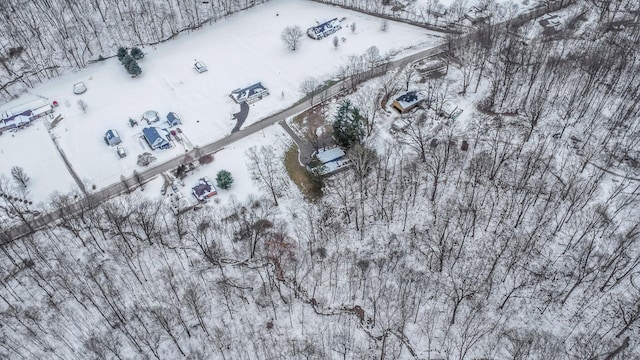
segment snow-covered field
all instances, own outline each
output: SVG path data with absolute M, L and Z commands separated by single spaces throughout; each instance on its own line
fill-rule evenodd
M 131 176 L 134 170 L 142 170 L 136 165 L 137 155 L 150 150 L 141 137 L 141 130 L 146 124 L 139 121 L 144 112 L 152 109 L 158 111 L 161 121 L 158 126 L 165 127 L 166 114 L 170 111 L 176 112 L 182 119 L 181 129 L 189 140 L 184 146 L 178 142 L 172 149 L 152 152 L 161 162 L 176 156 L 193 146 L 209 143 L 227 136 L 235 124 L 231 117 L 240 107 L 229 97 L 230 91 L 261 81 L 272 94 L 251 106 L 245 126 L 295 103 L 302 95 L 298 89 L 303 79 L 311 75 L 323 81 L 334 77 L 339 68 L 348 61 L 349 56 L 363 54 L 370 46 L 377 46 L 382 54 L 400 50 L 407 54 L 438 43 L 439 35 L 425 30 L 399 23 L 391 23 L 385 33 L 380 30 L 380 19 L 373 17 L 311 2 L 295 0 L 275 0 L 158 46 L 142 48 L 146 55 L 139 63 L 144 72 L 139 78 L 131 79 L 116 58 L 93 64 L 81 71 L 61 77 L 32 89 L 29 93 L 3 106 L 1 110 L 20 109 L 33 100 L 59 101 L 55 115 L 62 115 L 63 120 L 52 130 L 77 174 L 88 188 L 100 188 L 119 181 L 121 176 Z M 0 173 L 8 175 L 11 167 L 17 165 L 23 167 L 31 177 L 30 191 L 34 201 L 43 201 L 54 191 L 66 191 L 76 187 L 46 132 L 43 120 L 37 120 L 31 128 L 0 138 Z M 290 51 L 281 43 L 280 34 L 286 26 L 299 25 L 303 30 L 322 20 L 345 17 L 342 29 L 336 35 L 345 40 L 334 50 L 331 37 L 318 41 L 304 37 L 298 50 Z M 123 160 L 102 139 L 108 129 L 118 130 L 128 155 Z M 81 95 L 72 94 L 73 84 L 81 81 L 87 85 L 88 91 Z M 205 63 L 209 70 L 201 74 L 192 69 L 195 58 Z M 88 106 L 85 114 L 77 103 L 81 98 Z M 138 120 L 139 126 L 130 128 L 128 118 Z M 233 154 L 235 161 L 243 158 L 241 150 Z M 356 22 L 356 29 L 353 34 L 349 24 Z M 223 161 L 218 155 L 215 161 Z

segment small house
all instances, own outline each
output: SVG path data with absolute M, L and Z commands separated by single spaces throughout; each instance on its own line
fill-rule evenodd
M 145 140 L 148 144 L 152 150 L 161 149 L 167 149 L 171 147 L 171 144 L 169 140 L 169 135 L 167 130 L 154 127 L 147 127 L 143 129 L 143 136 Z
M 405 93 L 394 99 L 393 103 L 393 107 L 401 113 L 406 113 L 414 108 L 423 100 L 416 91 L 409 91 Z
M 349 165 L 350 161 L 346 156 L 346 153 L 340 147 L 336 147 L 331 149 L 320 151 L 315 154 L 315 156 L 322 165 L 320 165 L 320 173 L 323 175 L 327 175 L 337 171 L 338 170 Z
M 169 112 L 167 115 L 167 121 L 170 127 L 172 127 L 177 126 L 182 124 L 180 118 L 173 112 Z
M 104 138 L 104 140 L 106 144 L 112 146 L 120 144 L 122 141 L 117 131 L 115 130 L 109 130 L 105 133 Z
M 312 27 L 307 30 L 307 34 L 310 38 L 318 40 L 328 36 L 336 32 L 342 28 L 338 19 L 335 18 L 328 21 L 324 22 Z
M 269 95 L 268 89 L 260 82 L 257 83 L 242 89 L 237 89 L 231 92 L 231 96 L 235 102 L 239 104 L 243 102 L 248 103 L 252 103 L 261 100 L 265 96 Z
M 207 177 L 203 177 L 198 180 L 198 184 L 192 188 L 192 193 L 197 200 L 201 202 L 205 201 L 208 198 L 213 196 L 217 194 L 217 190 L 211 181 Z

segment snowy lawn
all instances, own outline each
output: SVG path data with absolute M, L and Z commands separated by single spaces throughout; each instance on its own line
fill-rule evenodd
M 311 75 L 323 81 L 334 77 L 341 65 L 347 64 L 349 56 L 363 54 L 368 47 L 377 46 L 382 54 L 402 50 L 407 54 L 436 44 L 439 40 L 438 34 L 401 23 L 390 23 L 386 32 L 380 30 L 381 19 L 308 1 L 290 0 L 276 0 L 241 13 L 190 34 L 160 45 L 143 49 L 147 56 L 139 62 L 144 74 L 132 80 L 116 58 L 91 65 L 80 72 L 61 77 L 37 87 L 27 94 L 4 106 L 2 110 L 15 109 L 38 97 L 60 102 L 56 114 L 65 117 L 53 130 L 77 174 L 88 187 L 101 188 L 143 169 L 136 165 L 137 155 L 147 151 L 157 157 L 159 162 L 173 158 L 194 146 L 205 144 L 222 138 L 229 134 L 235 123 L 230 116 L 240 108 L 229 96 L 231 91 L 260 81 L 270 90 L 271 95 L 252 105 L 244 127 L 295 103 L 302 95 L 298 89 L 303 79 Z M 43 201 L 51 192 L 75 187 L 72 180 L 40 124 L 35 129 L 16 133 L 15 143 L 0 142 L 0 148 L 4 153 L 13 152 L 21 154 L 0 162 L 0 172 L 7 175 L 12 165 L 22 165 L 38 186 L 31 189 L 33 196 Z M 170 111 L 176 112 L 183 121 L 181 128 L 187 139 L 183 144 L 175 142 L 173 149 L 152 152 L 141 138 L 141 131 L 146 124 L 139 119 L 146 110 L 157 110 L 162 120 L 155 126 L 166 127 L 166 114 Z M 304 37 L 298 50 L 292 52 L 283 45 L 279 35 L 286 26 L 298 25 L 304 30 L 320 21 L 345 17 L 343 28 L 334 35 L 346 39 L 334 50 L 332 36 L 318 41 Z M 128 156 L 122 160 L 103 140 L 104 132 L 112 128 L 119 132 Z M 73 84 L 81 81 L 87 85 L 88 90 L 82 95 L 73 95 Z M 198 73 L 192 68 L 196 59 L 207 65 L 208 72 Z M 139 121 L 139 126 L 131 128 L 128 123 L 129 117 Z M 77 103 L 81 98 L 88 106 L 85 114 Z M 356 22 L 356 29 L 353 34 L 349 24 Z M 215 162 L 222 161 L 223 156 L 218 155 Z

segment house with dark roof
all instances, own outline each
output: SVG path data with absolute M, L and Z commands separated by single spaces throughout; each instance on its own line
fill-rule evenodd
M 342 28 L 338 19 L 335 18 L 328 21 L 319 24 L 311 28 L 307 29 L 307 34 L 310 38 L 318 40 L 328 36 L 336 32 Z
M 117 131 L 111 129 L 106 132 L 104 136 L 104 140 L 106 144 L 112 146 L 120 144 L 122 141 Z
M 198 180 L 198 184 L 192 188 L 192 193 L 197 200 L 201 202 L 206 201 L 206 199 L 217 194 L 217 190 L 211 181 L 207 177 L 203 177 Z
M 394 99 L 393 103 L 393 107 L 401 113 L 405 113 L 411 110 L 417 106 L 423 99 L 417 91 L 408 91 Z
M 268 89 L 260 82 L 259 82 L 252 85 L 242 89 L 237 89 L 232 92 L 230 96 L 239 104 L 243 102 L 248 103 L 252 103 L 262 99 L 265 96 L 269 95 Z
M 151 148 L 152 150 L 161 149 L 167 149 L 171 147 L 171 144 L 169 140 L 169 135 L 167 130 L 154 127 L 147 127 L 143 129 L 143 136 L 145 140 Z

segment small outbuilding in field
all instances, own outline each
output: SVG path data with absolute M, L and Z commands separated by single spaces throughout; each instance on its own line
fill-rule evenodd
M 170 127 L 174 127 L 182 124 L 182 123 L 179 117 L 173 112 L 169 112 L 167 115 L 167 121 Z
M 120 144 L 122 141 L 117 131 L 115 130 L 109 130 L 105 133 L 104 138 L 104 140 L 106 144 L 112 146 Z

